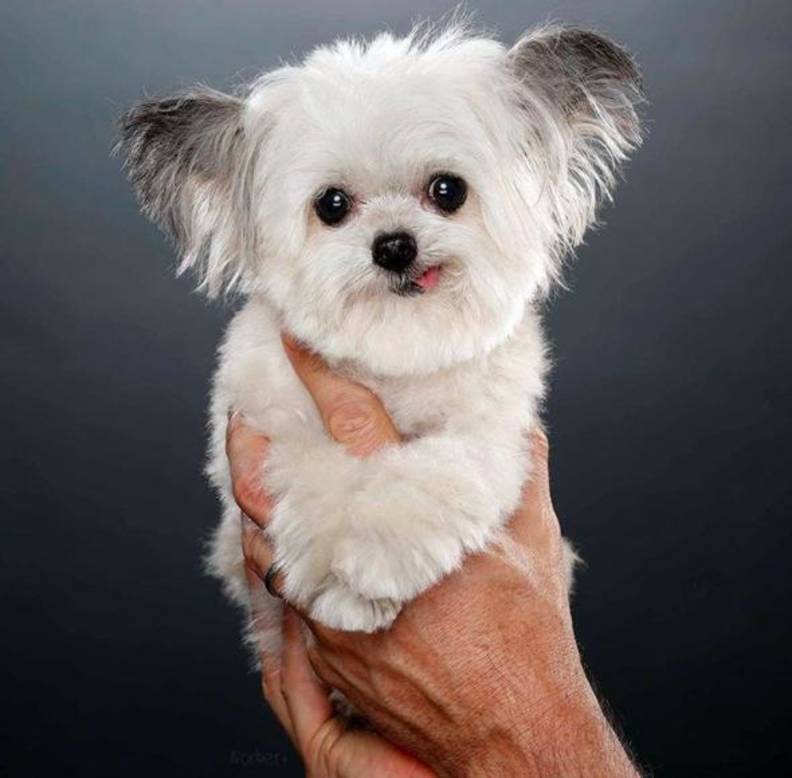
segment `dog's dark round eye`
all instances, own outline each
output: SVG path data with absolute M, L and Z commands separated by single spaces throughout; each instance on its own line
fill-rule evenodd
M 462 178 L 449 174 L 438 174 L 430 181 L 427 192 L 429 197 L 434 204 L 443 211 L 449 213 L 456 211 L 462 206 L 466 199 L 467 193 L 467 184 Z
M 341 189 L 332 187 L 325 190 L 318 196 L 314 202 L 314 208 L 319 218 L 327 225 L 335 225 L 340 223 L 346 216 L 352 207 L 351 198 Z

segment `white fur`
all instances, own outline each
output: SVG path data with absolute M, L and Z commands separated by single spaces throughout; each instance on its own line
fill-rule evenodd
M 264 75 L 240 99 L 203 95 L 222 124 L 214 135 L 203 124 L 196 158 L 170 172 L 164 194 L 145 148 L 149 140 L 130 119 L 128 154 L 147 210 L 160 220 L 165 209 L 184 250 L 184 265 L 197 267 L 209 292 L 233 288 L 248 295 L 221 347 L 212 400 L 209 474 L 224 503 L 223 520 L 213 540 L 209 565 L 238 603 L 247 601 L 239 539 L 239 513 L 231 494 L 224 444 L 228 410 L 235 409 L 273 441 L 261 478 L 276 500 L 268 533 L 285 576 L 285 596 L 331 627 L 370 631 L 389 626 L 404 604 L 460 565 L 466 553 L 485 548 L 515 507 L 529 467 L 524 434 L 536 424 L 544 389 L 545 349 L 535 303 L 559 275 L 560 262 L 594 220 L 596 203 L 610 192 L 617 166 L 639 141 L 636 79 L 573 33 L 549 27 L 529 33 L 511 49 L 454 25 L 438 32 L 416 31 L 402 39 L 385 33 L 368 42 L 343 41 L 315 50 L 304 62 Z M 314 404 L 288 364 L 279 339 L 282 330 L 290 331 L 343 373 L 375 390 L 407 441 L 364 459 L 352 457 L 326 435 Z M 443 265 L 439 286 L 419 296 L 396 296 L 370 256 L 376 234 L 403 229 L 415 235 L 421 266 Z M 465 178 L 470 192 L 464 206 L 450 217 L 435 210 L 424 195 L 429 177 L 444 170 Z M 355 209 L 341 226 L 327 227 L 312 212 L 314 196 L 327 186 L 341 186 L 354 196 Z
M 264 301 L 253 300 L 235 317 L 223 347 L 213 395 L 211 478 L 224 496 L 225 512 L 213 546 L 211 566 L 226 582 L 233 597 L 243 603 L 246 596 L 239 542 L 239 511 L 232 498 L 223 444 L 228 408 L 241 409 L 248 421 L 269 435 L 272 442 L 263 478 L 276 503 L 269 531 L 286 578 L 285 597 L 311 609 L 313 617 L 338 628 L 371 630 L 389 625 L 404 601 L 417 595 L 459 564 L 467 551 L 481 550 L 516 504 L 527 469 L 524 434 L 536 421 L 544 371 L 543 345 L 536 316 L 528 311 L 510 340 L 483 356 L 428 375 L 377 378 L 344 363 L 336 366 L 376 391 L 409 443 L 385 449 L 365 460 L 350 456 L 325 434 L 314 404 L 288 363 L 281 346 L 278 319 Z

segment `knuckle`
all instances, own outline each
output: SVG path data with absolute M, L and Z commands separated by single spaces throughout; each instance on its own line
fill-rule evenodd
M 262 493 L 262 486 L 257 473 L 253 471 L 249 471 L 239 475 L 233 480 L 232 491 L 235 500 L 239 507 L 248 512 L 258 504 Z
M 254 574 L 260 578 L 265 576 L 271 562 L 271 554 L 266 540 L 260 531 L 243 534 L 242 547 L 243 557 L 247 566 Z
M 322 649 L 315 645 L 308 646 L 307 653 L 308 660 L 317 676 L 324 683 L 343 692 L 347 685 L 344 679 L 334 668 L 332 662 L 328 661 L 327 657 L 323 655 Z
M 339 751 L 338 746 L 343 733 L 338 719 L 331 718 L 321 725 L 307 745 L 308 763 L 316 766 L 316 772 L 323 775 L 333 775 L 338 774 L 338 763 Z
M 295 700 L 295 696 L 288 682 L 281 682 L 279 689 L 280 693 L 287 705 Z
M 377 416 L 370 404 L 360 400 L 355 399 L 345 401 L 332 408 L 327 415 L 327 424 L 330 435 L 339 442 L 348 442 L 368 439 L 376 434 L 378 427 Z
M 256 538 L 254 533 L 247 531 L 242 534 L 242 550 L 244 559 L 253 572 L 258 573 L 258 569 L 255 563 L 256 559 L 256 555 L 255 546 Z
M 313 643 L 308 646 L 306 651 L 309 662 L 317 674 L 323 679 L 327 674 L 327 666 L 324 658 L 317 644 Z

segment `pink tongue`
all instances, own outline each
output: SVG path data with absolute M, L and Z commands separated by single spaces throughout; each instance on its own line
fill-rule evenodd
M 427 290 L 434 288 L 438 284 L 440 273 L 440 266 L 433 266 L 428 269 L 418 278 L 417 283 L 422 289 Z

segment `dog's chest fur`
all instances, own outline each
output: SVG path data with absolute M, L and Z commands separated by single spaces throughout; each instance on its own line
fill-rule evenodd
M 480 425 L 485 418 L 509 424 L 529 424 L 534 421 L 538 402 L 543 394 L 545 369 L 544 342 L 536 312 L 529 309 L 513 336 L 486 355 L 430 374 L 393 377 L 372 376 L 348 362 L 332 364 L 334 370 L 368 387 L 380 398 L 399 431 L 407 438 L 424 436 L 442 430 L 464 431 Z M 272 436 L 289 435 L 289 424 L 282 412 L 291 417 L 296 414 L 311 427 L 320 428 L 321 424 L 310 397 L 291 369 L 282 348 L 278 318 L 264 301 L 252 300 L 232 320 L 221 354 L 214 395 L 225 406 L 216 410 L 223 414 L 228 407 L 239 408 L 255 423 Z M 401 347 L 397 340 L 393 347 Z

